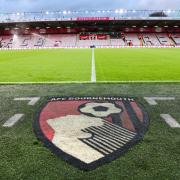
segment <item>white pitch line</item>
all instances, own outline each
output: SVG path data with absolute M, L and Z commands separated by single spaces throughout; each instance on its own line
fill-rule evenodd
M 14 115 L 6 121 L 3 125 L 3 127 L 11 127 L 21 119 L 24 115 L 25 114 L 16 114 Z
M 168 125 L 172 128 L 180 128 L 180 125 L 171 115 L 167 114 L 162 114 L 160 115 Z
M 28 81 L 30 82 L 0 82 L 0 85 L 26 85 L 24 84 L 30 85 L 47 84 L 68 84 L 72 83 L 77 84 L 90 84 L 94 82 L 88 81 L 46 81 L 32 82 Z M 97 81 L 95 82 L 101 84 L 110 83 L 114 84 L 116 83 L 121 84 L 125 83 L 129 84 L 131 83 L 135 84 L 138 83 L 144 83 L 148 84 L 155 83 L 162 83 L 160 84 L 169 83 L 178 83 L 179 85 L 180 81 L 156 81 L 158 80 L 152 81 L 144 81 L 138 80 L 140 81 Z
M 96 74 L 95 61 L 94 48 L 92 48 L 92 62 L 91 75 L 91 82 L 96 82 Z
M 28 105 L 33 106 L 40 100 L 40 97 L 25 97 L 23 98 L 14 98 L 14 101 L 29 101 L 28 104 Z
M 175 100 L 175 97 L 144 97 L 144 98 L 147 102 L 149 105 L 154 106 L 152 105 L 156 105 L 159 104 L 155 101 L 162 101 Z

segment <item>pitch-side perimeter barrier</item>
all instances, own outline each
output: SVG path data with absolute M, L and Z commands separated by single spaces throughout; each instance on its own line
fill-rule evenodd
M 77 46 L 70 46 L 66 47 L 40 47 L 36 48 L 38 47 L 34 48 L 0 48 L 0 51 L 5 50 L 31 50 L 46 49 L 81 49 L 85 48 L 86 49 L 91 47 L 87 46 L 81 46 L 83 47 Z M 180 48 L 180 46 L 96 46 L 96 48 Z

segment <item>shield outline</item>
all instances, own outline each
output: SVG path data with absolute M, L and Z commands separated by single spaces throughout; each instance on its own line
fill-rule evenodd
M 64 152 L 59 148 L 54 145 L 51 141 L 47 139 L 41 129 L 39 122 L 40 115 L 43 110 L 48 103 L 51 102 L 56 102 L 51 100 L 53 99 L 60 98 L 66 98 L 68 99 L 70 97 L 64 96 L 60 97 L 58 96 L 56 97 L 50 97 L 43 103 L 42 103 L 40 108 L 36 114 L 35 115 L 33 126 L 33 130 L 38 140 L 42 142 L 45 147 L 49 149 L 52 153 L 59 157 L 60 159 L 65 161 L 73 166 L 82 170 L 89 171 L 93 170 L 105 164 L 115 160 L 125 153 L 126 152 L 132 147 L 142 141 L 145 135 L 149 128 L 150 123 L 150 119 L 148 113 L 142 104 L 138 102 L 137 98 L 132 97 L 118 96 L 89 96 L 88 97 L 95 98 L 101 97 L 102 98 L 129 98 L 133 99 L 141 110 L 143 114 L 144 125 L 143 129 L 143 133 L 138 134 L 130 141 L 121 148 L 106 156 L 93 162 L 88 164 Z M 131 118 L 132 119 L 137 117 L 133 117 L 137 115 L 134 114 L 130 114 Z M 76 96 L 80 98 L 84 98 L 88 96 Z M 76 98 L 75 96 L 71 97 L 72 98 Z M 56 100 L 58 101 L 60 101 L 61 100 Z

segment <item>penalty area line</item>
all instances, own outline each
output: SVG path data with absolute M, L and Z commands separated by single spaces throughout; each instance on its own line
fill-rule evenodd
M 91 66 L 92 64 L 91 71 L 91 82 L 96 82 L 96 72 L 95 61 L 94 48 L 92 48 L 92 62 Z

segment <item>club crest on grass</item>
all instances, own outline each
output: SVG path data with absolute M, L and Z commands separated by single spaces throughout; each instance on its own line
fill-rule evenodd
M 114 160 L 127 151 L 131 147 L 142 139 L 147 130 L 149 124 L 149 120 L 146 111 L 138 104 L 134 98 L 118 97 L 57 97 L 55 98 L 51 98 L 42 108 L 34 122 L 34 129 L 37 136 L 50 150 L 62 159 L 79 168 L 85 170 L 92 170 L 105 163 Z

